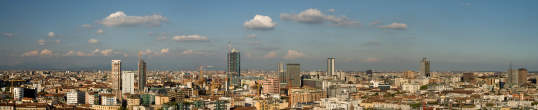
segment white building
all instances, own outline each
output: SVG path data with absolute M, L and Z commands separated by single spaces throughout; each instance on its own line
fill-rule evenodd
M 403 85 L 402 86 L 402 90 L 410 93 L 414 93 L 418 91 L 420 89 L 420 85 L 416 84 L 405 84 Z
M 81 92 L 77 91 L 71 91 L 73 92 L 68 92 L 66 96 L 67 96 L 67 99 L 66 103 L 69 104 L 85 104 L 85 94 Z
M 339 99 L 341 98 L 323 98 L 325 99 L 321 99 L 321 101 L 320 105 L 323 107 L 326 107 L 323 109 L 328 110 L 350 110 L 354 109 L 352 101 L 344 100 Z
M 21 100 L 23 98 L 24 94 L 24 88 L 17 87 L 13 89 L 13 95 L 15 96 L 13 96 L 15 100 Z
M 135 72 L 129 71 L 124 71 L 122 74 L 122 93 L 129 93 L 133 94 L 136 92 L 134 91 L 135 85 L 135 77 L 134 79 Z
M 102 96 L 101 97 L 101 105 L 114 105 L 118 104 L 116 102 L 116 97 L 115 97 L 112 95 L 104 95 Z

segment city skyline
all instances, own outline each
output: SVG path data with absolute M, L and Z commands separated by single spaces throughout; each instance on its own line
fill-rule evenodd
M 11 69 L 110 70 L 110 60 L 117 59 L 122 60 L 122 68 L 126 70 L 137 70 L 137 54 L 143 54 L 149 70 L 195 70 L 200 65 L 212 65 L 208 70 L 224 70 L 226 66 L 225 57 L 227 43 L 232 42 L 233 47 L 241 51 L 242 71 L 255 69 L 274 70 L 279 62 L 290 63 L 301 63 L 301 70 L 313 70 L 322 71 L 327 67 L 326 60 L 327 56 L 339 57 L 335 66 L 337 71 L 363 71 L 371 69 L 381 71 L 402 71 L 411 70 L 420 71 L 419 59 L 426 56 L 431 62 L 431 71 L 506 71 L 509 62 L 514 62 L 514 68 L 525 68 L 535 72 L 538 65 L 538 44 L 531 41 L 537 41 L 535 29 L 538 25 L 535 3 L 515 1 L 461 1 L 354 1 L 348 2 L 326 1 L 282 1 L 268 2 L 260 1 L 255 4 L 267 4 L 267 6 L 250 5 L 254 1 L 213 2 L 209 3 L 197 1 L 164 1 L 160 2 L 140 1 L 124 4 L 119 1 L 39 1 L 29 4 L 23 1 L 1 1 L 2 10 L 0 32 L 0 69 L 7 70 Z

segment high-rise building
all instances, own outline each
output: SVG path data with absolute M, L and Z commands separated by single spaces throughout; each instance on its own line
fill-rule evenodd
M 139 93 L 143 93 L 145 89 L 146 81 L 146 62 L 144 62 L 144 61 L 140 56 L 139 54 L 138 69 L 138 89 Z
M 116 96 L 121 98 L 121 66 L 121 60 L 112 60 L 111 69 L 111 77 L 109 77 L 109 79 L 112 83 L 111 87 L 113 90 L 113 92 Z
M 135 87 L 134 82 L 135 84 L 135 77 L 134 79 L 135 74 L 134 72 L 128 71 L 124 71 L 122 74 L 122 81 L 121 79 L 122 83 L 122 90 L 121 88 L 122 93 L 128 93 L 133 94 L 135 93 L 134 89 Z
M 335 58 L 333 57 L 329 57 L 327 61 L 327 74 L 325 75 L 336 75 L 335 70 Z
M 287 83 L 287 75 L 285 71 L 285 70 L 284 66 L 285 67 L 283 63 L 279 63 L 278 66 L 277 70 L 279 74 L 280 83 Z
M 430 69 L 430 63 L 429 58 L 428 60 L 425 56 L 421 61 L 421 71 L 424 76 L 429 77 L 431 76 Z
M 524 68 L 519 68 L 518 71 L 518 85 L 520 85 L 520 86 L 526 83 L 527 81 L 528 70 Z
M 230 86 L 239 87 L 241 83 L 240 64 L 240 53 L 238 49 L 232 48 L 227 54 L 227 71 L 226 71 L 228 79 L 228 84 L 230 84 Z
M 289 86 L 292 87 L 301 87 L 301 83 L 300 64 L 287 64 L 286 66 L 288 78 L 286 79 L 289 80 L 288 83 Z

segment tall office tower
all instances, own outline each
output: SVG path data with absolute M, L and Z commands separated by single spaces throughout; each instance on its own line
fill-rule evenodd
M 335 58 L 333 57 L 329 57 L 327 61 L 327 71 L 326 75 L 336 75 L 335 68 Z
M 230 86 L 239 87 L 241 83 L 241 81 L 240 76 L 241 78 L 240 69 L 240 53 L 238 49 L 232 48 L 227 54 L 227 75 Z
M 518 71 L 518 83 L 520 86 L 526 83 L 527 81 L 528 70 L 524 68 L 519 68 Z
M 112 60 L 111 73 L 111 78 L 109 79 L 112 83 L 112 86 L 113 92 L 116 96 L 116 97 L 120 98 L 120 102 L 121 100 L 121 60 Z
M 513 69 L 510 68 L 507 72 L 508 73 L 508 77 L 506 85 L 507 83 L 508 87 L 516 87 L 516 86 L 520 84 L 518 84 L 519 82 L 519 75 L 517 70 Z
M 122 74 L 122 81 L 121 79 L 122 83 L 122 90 L 121 88 L 122 93 L 128 93 L 133 94 L 135 93 L 134 89 L 135 87 L 134 82 L 135 84 L 135 77 L 134 79 L 135 73 L 131 71 L 124 71 Z
M 431 76 L 430 69 L 430 63 L 429 58 L 428 60 L 425 56 L 421 61 L 421 71 L 423 75 L 424 73 L 424 76 L 429 77 Z
M 140 54 L 139 53 L 138 69 L 138 91 L 139 93 L 143 93 L 145 89 L 146 81 L 146 61 L 145 63 L 143 59 L 142 59 Z
M 287 83 L 287 77 L 286 73 L 284 69 L 284 64 L 283 63 L 279 63 L 278 66 L 277 70 L 279 74 L 279 77 L 280 83 Z
M 286 66 L 288 78 L 286 79 L 289 80 L 288 83 L 289 86 L 292 87 L 300 87 L 301 85 L 301 81 L 300 68 L 300 64 L 287 64 Z

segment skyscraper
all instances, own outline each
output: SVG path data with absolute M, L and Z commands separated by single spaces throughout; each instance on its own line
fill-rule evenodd
M 421 61 L 421 71 L 424 76 L 429 77 L 431 76 L 430 69 L 430 63 L 429 58 L 428 60 L 425 56 Z
M 289 86 L 292 87 L 300 87 L 301 85 L 301 81 L 300 68 L 300 64 L 287 64 L 286 66 L 288 78 L 287 80 L 289 80 L 288 83 Z
M 329 57 L 327 61 L 327 74 L 325 75 L 336 75 L 335 70 L 335 58 L 333 57 Z
M 135 93 L 134 89 L 135 85 L 134 86 L 135 80 L 134 76 L 135 74 L 135 73 L 131 71 L 124 71 L 122 74 L 122 90 L 121 88 L 122 93 L 128 93 L 133 94 Z
M 524 68 L 519 68 L 518 71 L 518 85 L 520 85 L 520 86 L 526 83 L 527 81 L 528 70 Z
M 111 76 L 109 80 L 112 82 L 111 88 L 113 89 L 113 93 L 115 93 L 116 97 L 121 98 L 121 60 L 112 60 L 111 69 Z
M 232 48 L 227 54 L 227 75 L 230 86 L 232 86 L 236 87 L 240 86 L 241 81 L 240 76 L 241 76 L 240 71 L 240 53 L 238 49 Z
M 139 54 L 138 69 L 138 92 L 140 93 L 144 92 L 146 83 L 146 61 L 145 63 L 143 59 L 142 59 L 140 55 Z
M 285 84 L 287 83 L 287 77 L 286 73 L 284 69 L 286 69 L 283 67 L 285 67 L 283 63 L 281 63 L 283 62 L 279 63 L 277 67 L 278 67 L 277 70 L 279 74 L 279 77 L 280 83 Z

